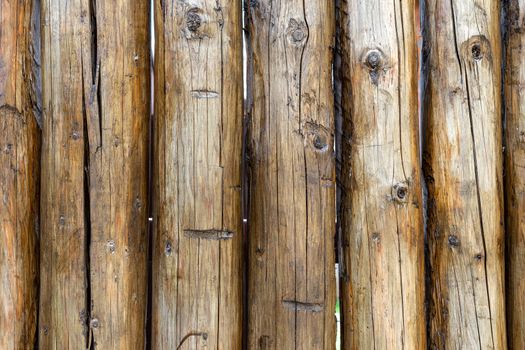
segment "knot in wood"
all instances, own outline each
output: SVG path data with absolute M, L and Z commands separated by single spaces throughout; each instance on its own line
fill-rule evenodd
M 201 17 L 198 13 L 198 9 L 193 9 L 189 10 L 186 16 L 186 23 L 188 30 L 192 32 L 196 32 L 198 30 L 202 23 L 202 21 Z
M 407 201 L 408 193 L 408 186 L 406 183 L 402 182 L 394 185 L 392 189 L 392 195 L 393 199 L 399 203 L 404 203 Z
M 472 45 L 471 51 L 473 59 L 477 61 L 481 60 L 483 57 L 483 55 L 480 44 L 478 43 L 476 43 Z
M 290 19 L 287 32 L 288 32 L 289 38 L 291 38 L 291 41 L 296 44 L 300 44 L 306 39 L 308 30 L 305 23 L 302 21 L 298 20 L 291 18 L 293 19 Z
M 317 149 L 319 151 L 323 151 L 326 149 L 327 145 L 327 143 L 325 139 L 322 135 L 315 135 L 313 139 L 313 144 L 316 150 Z
M 452 247 L 459 247 L 460 245 L 460 241 L 458 237 L 454 235 L 450 235 L 448 238 L 448 244 Z
M 366 57 L 366 63 L 370 70 L 376 70 L 380 67 L 381 61 L 381 53 L 377 50 L 373 50 L 369 51 Z

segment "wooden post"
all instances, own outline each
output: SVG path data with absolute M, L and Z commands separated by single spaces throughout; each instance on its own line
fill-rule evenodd
M 155 185 L 153 265 L 152 348 L 157 349 L 240 349 L 242 336 L 242 270 L 241 161 L 242 111 L 242 29 L 240 1 L 185 0 L 176 2 L 155 1 L 156 50 L 155 73 Z
M 507 283 L 506 288 L 508 320 L 508 344 L 511 349 L 525 349 L 525 280 L 523 274 L 525 270 L 525 96 L 522 89 L 525 82 L 525 29 L 523 19 L 525 12 L 525 1 L 510 0 L 507 10 L 507 21 L 508 35 L 505 85 L 506 107 L 506 191 L 507 247 Z
M 36 247 L 39 221 L 38 217 L 39 135 L 37 122 L 38 112 L 35 90 L 36 77 L 32 75 L 33 64 L 38 61 L 36 54 L 39 46 L 38 35 L 33 39 L 31 35 L 31 19 L 33 0 L 1 1 L 0 7 L 0 197 L 0 348 L 7 350 L 32 348 L 35 343 L 37 312 L 37 266 L 38 258 Z
M 342 1 L 342 89 L 343 103 L 342 174 L 343 191 L 342 226 L 344 261 L 342 276 L 343 340 L 345 349 L 376 349 L 391 348 L 424 349 L 426 345 L 424 306 L 424 251 L 423 210 L 419 152 L 418 111 L 418 73 L 414 1 L 348 1 Z
M 428 30 L 424 54 L 429 56 L 429 70 L 426 104 L 426 127 L 425 173 L 429 194 L 428 240 L 430 253 L 430 334 L 432 348 L 481 348 L 506 349 L 506 338 L 504 291 L 504 254 L 502 176 L 501 109 L 501 72 L 500 1 L 454 0 L 450 1 L 428 0 L 425 25 Z
M 331 65 L 334 29 L 334 1 L 319 0 L 311 1 L 294 0 L 279 2 L 259 0 L 248 2 L 248 28 L 251 41 L 249 48 L 250 65 L 249 86 L 252 101 L 249 144 L 251 168 L 251 184 L 249 230 L 248 349 L 327 349 L 335 347 L 335 276 L 334 271 L 335 199 L 334 120 Z
M 40 325 L 40 348 L 78 348 L 92 344 L 102 348 L 138 349 L 144 347 L 147 279 L 147 235 L 146 230 L 147 144 L 149 109 L 149 87 L 148 2 L 127 0 L 110 1 L 66 0 L 42 0 L 43 94 L 42 225 Z

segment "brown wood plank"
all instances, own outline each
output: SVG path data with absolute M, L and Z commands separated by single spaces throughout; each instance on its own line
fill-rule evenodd
M 500 1 L 453 0 L 449 1 L 430 0 L 427 4 L 426 21 L 427 35 L 425 49 L 428 56 L 428 87 L 425 101 L 426 123 L 425 175 L 429 190 L 428 240 L 430 253 L 430 343 L 433 348 L 477 348 L 506 349 L 504 288 L 504 258 L 501 120 L 501 72 Z
M 424 248 L 423 211 L 419 150 L 418 99 L 418 74 L 414 1 L 346 1 L 341 2 L 342 24 L 341 42 L 343 127 L 342 148 L 342 178 L 343 189 L 341 217 L 343 250 L 343 258 L 341 287 L 343 316 L 343 343 L 345 349 L 422 349 L 426 347 L 424 305 Z
M 40 347 L 64 349 L 93 345 L 101 348 L 138 349 L 144 347 L 147 279 L 147 216 L 146 194 L 147 180 L 147 144 L 149 109 L 149 75 L 148 2 L 125 0 L 111 1 L 65 0 L 42 0 L 43 96 L 44 109 L 42 173 L 42 244 L 40 326 Z
M 155 184 L 153 270 L 152 349 L 240 349 L 242 329 L 242 241 L 241 190 L 242 80 L 242 41 L 241 2 L 216 0 L 184 0 L 175 2 L 155 1 L 156 51 L 155 75 Z
M 248 19 L 250 70 L 249 81 L 251 112 L 249 143 L 251 182 L 249 230 L 248 317 L 248 349 L 327 349 L 335 347 L 335 288 L 334 265 L 335 199 L 334 122 L 331 65 L 334 30 L 334 2 L 325 0 L 305 1 L 283 1 L 260 0 L 248 2 Z
M 525 96 L 522 91 L 525 83 L 525 28 L 523 19 L 525 14 L 525 0 L 510 0 L 508 4 L 507 15 L 508 34 L 505 84 L 506 108 L 506 166 L 505 170 L 506 178 L 506 210 L 507 264 L 507 281 L 506 290 L 508 315 L 507 319 L 508 339 L 509 349 L 525 349 L 525 280 L 524 276 L 525 266 Z
M 34 347 L 37 324 L 37 299 L 38 257 L 36 248 L 39 222 L 38 213 L 39 143 L 40 132 L 37 123 L 38 111 L 35 90 L 36 76 L 32 76 L 32 70 L 38 59 L 35 55 L 38 45 L 38 36 L 31 37 L 32 0 L 22 1 L 0 1 L 0 8 L 0 199 L 0 349 L 28 349 Z

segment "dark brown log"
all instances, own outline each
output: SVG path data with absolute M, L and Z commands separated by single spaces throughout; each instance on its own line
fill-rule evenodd
M 34 346 L 37 323 L 37 277 L 38 255 L 36 250 L 39 220 L 38 213 L 39 145 L 40 132 L 37 124 L 38 110 L 36 95 L 36 76 L 33 76 L 32 69 L 38 62 L 38 36 L 31 36 L 32 0 L 22 1 L 0 1 L 0 8 L 0 350 L 30 349 Z
M 525 12 L 525 2 L 521 0 L 509 0 L 507 14 L 508 36 L 505 84 L 506 108 L 506 195 L 506 205 L 507 269 L 507 282 L 506 289 L 508 318 L 507 316 L 508 344 L 510 349 L 525 349 L 525 204 L 525 96 L 523 92 L 523 87 L 525 83 L 525 24 L 524 20 Z

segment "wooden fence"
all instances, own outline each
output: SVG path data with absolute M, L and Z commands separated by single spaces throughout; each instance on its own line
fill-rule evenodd
M 314 0 L 157 0 L 0 0 L 0 349 L 333 349 L 339 341 L 342 349 L 525 349 L 525 0 L 396 0 L 392 1 Z

